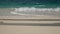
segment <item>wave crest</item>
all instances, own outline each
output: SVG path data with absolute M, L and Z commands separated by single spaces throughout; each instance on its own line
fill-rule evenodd
M 21 15 L 19 14 L 24 15 L 59 15 L 60 9 L 60 8 L 41 8 L 29 7 L 22 7 L 18 8 L 14 8 L 15 10 L 10 13 L 15 14 Z

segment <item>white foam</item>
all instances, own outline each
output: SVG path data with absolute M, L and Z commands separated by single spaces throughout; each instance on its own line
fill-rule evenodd
M 35 11 L 37 9 L 33 7 L 32 8 L 26 7 L 21 8 L 23 7 L 19 8 L 15 8 L 15 11 Z
M 48 14 L 51 14 L 51 11 L 54 11 L 54 12 L 60 12 L 60 8 L 35 8 L 35 7 L 20 7 L 20 8 L 14 8 L 15 10 L 14 11 L 11 11 L 12 14 L 18 14 L 18 15 L 29 15 L 29 14 L 22 14 L 22 13 L 20 13 L 20 12 L 23 12 L 23 13 L 25 12 L 25 13 L 28 12 L 28 13 L 31 12 L 34 13 L 35 12 L 35 13 L 39 11 L 43 11 L 44 12 L 44 11 L 47 11 Z M 35 12 L 35 11 L 37 11 Z M 18 12 L 19 12 L 19 13 Z M 45 12 L 46 13 L 46 12 Z M 49 13 L 50 12 L 50 13 Z
M 15 12 L 11 12 L 11 14 L 23 15 L 28 16 L 34 16 L 29 14 L 24 14 Z M 33 15 L 36 16 L 45 16 L 43 15 Z
M 60 8 L 39 8 L 29 7 L 31 8 L 27 7 L 22 7 L 20 8 L 15 8 L 15 11 L 60 11 Z

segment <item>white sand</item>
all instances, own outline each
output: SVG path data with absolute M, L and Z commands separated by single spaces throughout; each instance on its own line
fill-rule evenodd
M 60 27 L 56 27 L 46 26 L 12 26 L 0 25 L 0 34 L 60 34 Z

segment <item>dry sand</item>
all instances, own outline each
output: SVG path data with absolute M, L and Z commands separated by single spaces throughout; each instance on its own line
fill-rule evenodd
M 48 26 L 13 26 L 9 25 L 11 26 L 5 25 L 0 25 L 0 34 L 60 34 L 60 27 L 56 26 L 58 27 L 54 26 L 56 27 Z

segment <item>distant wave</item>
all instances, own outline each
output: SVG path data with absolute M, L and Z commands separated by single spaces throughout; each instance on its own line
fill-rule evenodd
M 60 12 L 60 8 L 41 8 L 29 7 L 22 7 L 18 8 L 14 8 L 15 10 L 10 12 L 13 14 L 24 15 L 48 15 L 46 14 L 53 15 L 57 15 L 59 14 L 56 14 Z

